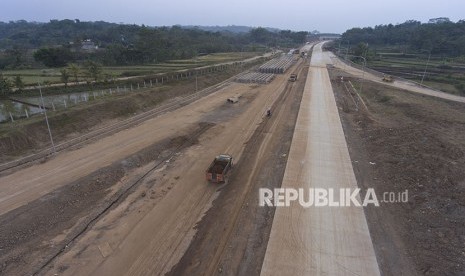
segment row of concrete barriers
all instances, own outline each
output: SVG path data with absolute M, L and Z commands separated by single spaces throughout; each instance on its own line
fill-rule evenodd
M 290 67 L 291 67 L 296 60 L 293 55 L 286 55 L 279 58 L 273 59 L 260 66 L 258 70 L 259 72 L 264 73 L 283 74 Z
M 242 83 L 253 83 L 266 84 L 270 82 L 274 79 L 275 75 L 270 73 L 250 72 L 237 76 L 236 81 Z

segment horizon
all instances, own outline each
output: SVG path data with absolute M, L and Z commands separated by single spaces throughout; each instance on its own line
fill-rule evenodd
M 393 0 L 389 2 L 368 2 L 361 0 L 353 0 L 349 6 L 345 0 L 335 0 L 330 3 L 300 0 L 296 0 L 286 5 L 274 0 L 262 1 L 254 1 L 238 0 L 233 3 L 207 0 L 200 0 L 195 2 L 177 3 L 143 0 L 133 0 L 127 4 L 123 1 L 102 0 L 98 2 L 87 0 L 83 0 L 78 3 L 54 0 L 44 0 L 39 3 L 31 0 L 5 0 L 0 15 L 0 21 L 6 22 L 11 21 L 25 20 L 29 22 L 47 22 L 51 20 L 76 19 L 83 21 L 102 21 L 120 24 L 130 24 L 154 26 L 239 26 L 262 27 L 296 31 L 306 31 L 310 32 L 316 30 L 323 33 L 342 33 L 351 28 L 373 27 L 377 25 L 399 24 L 409 20 L 414 20 L 426 23 L 430 18 L 447 17 L 454 22 L 465 19 L 461 13 L 465 8 L 465 2 L 458 0 L 448 1 L 447 5 L 436 2 L 426 4 L 422 1 L 415 0 L 407 2 L 402 0 Z
M 273 29 L 285 31 L 289 30 L 295 32 L 305 31 L 309 33 L 316 31 L 322 34 L 337 34 L 342 35 L 346 31 L 350 29 L 357 28 L 373 28 L 377 26 L 384 25 L 390 25 L 388 24 L 396 25 L 404 23 L 409 20 L 418 21 L 424 24 L 429 22 L 427 21 L 422 21 L 414 19 L 409 19 L 403 22 L 398 22 L 394 23 L 392 22 L 379 24 L 374 26 L 362 26 L 352 27 L 347 29 L 343 32 L 338 33 L 334 32 L 327 32 L 319 30 L 296 30 L 281 28 L 273 26 L 260 26 L 240 25 L 236 24 L 220 25 L 196 25 L 198 24 L 186 25 L 177 24 L 169 25 L 152 25 L 141 23 L 143 24 L 134 23 L 118 22 L 102 20 L 82 20 L 78 18 L 73 19 L 69 18 L 63 18 L 61 19 L 53 18 L 46 21 L 40 21 L 21 19 L 12 20 L 4 21 L 0 20 L 0 23 L 6 23 L 24 21 L 28 23 L 42 24 L 46 24 L 56 20 L 60 21 L 67 20 L 95 23 L 96 22 L 103 22 L 111 24 L 125 25 L 129 25 L 144 26 L 156 28 L 165 27 L 172 27 L 176 26 L 185 27 L 189 27 L 193 28 L 197 27 L 202 28 L 225 28 L 229 27 L 250 28 L 258 28 Z M 445 17 L 450 19 L 451 22 L 456 23 L 465 19 L 453 20 L 448 17 Z M 427 20 L 435 19 L 436 18 L 431 18 Z

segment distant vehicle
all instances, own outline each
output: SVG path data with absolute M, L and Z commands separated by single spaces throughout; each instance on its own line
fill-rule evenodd
M 289 80 L 290 81 L 295 82 L 297 79 L 297 74 L 291 74 Z
M 228 173 L 231 169 L 233 165 L 233 159 L 231 155 L 223 154 L 219 154 L 221 155 L 216 156 L 206 171 L 206 177 L 207 181 L 217 183 L 222 183 L 226 181 L 226 177 Z
M 299 49 L 295 49 L 293 52 L 293 54 L 299 54 Z
M 393 82 L 393 77 L 389 75 L 384 75 L 382 79 L 382 81 L 387 82 Z
M 233 104 L 238 102 L 239 101 L 239 97 L 235 96 L 237 97 L 232 97 L 227 99 L 227 102 L 232 103 L 233 103 Z
M 271 117 L 272 114 L 271 109 L 268 109 L 266 115 L 268 116 L 266 117 Z

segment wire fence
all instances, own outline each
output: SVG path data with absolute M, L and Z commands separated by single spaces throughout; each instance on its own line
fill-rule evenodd
M 0 123 L 12 122 L 39 114 L 43 114 L 45 109 L 52 111 L 64 110 L 82 104 L 97 100 L 106 97 L 122 95 L 155 88 L 172 83 L 201 76 L 210 75 L 233 68 L 241 68 L 245 65 L 255 64 L 261 59 L 250 59 L 246 61 L 233 62 L 217 65 L 206 66 L 194 69 L 162 74 L 152 75 L 130 79 L 126 79 L 127 84 L 115 85 L 109 88 L 93 89 L 89 91 L 54 93 L 54 95 L 47 95 L 43 97 L 44 104 L 39 96 L 27 97 L 20 97 L 16 96 L 10 97 L 8 100 L 0 101 Z

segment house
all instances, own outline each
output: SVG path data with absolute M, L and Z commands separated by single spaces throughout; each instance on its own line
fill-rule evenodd
M 87 39 L 83 41 L 82 40 L 81 46 L 81 50 L 88 51 L 94 51 L 98 49 L 98 47 L 91 39 Z

